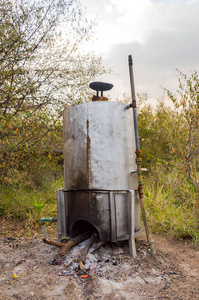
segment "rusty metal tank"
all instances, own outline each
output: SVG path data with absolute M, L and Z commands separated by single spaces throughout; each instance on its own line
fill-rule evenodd
M 77 235 L 91 226 L 96 228 L 102 241 L 110 241 L 115 242 L 123 240 L 128 240 L 137 236 L 141 233 L 139 202 L 137 191 L 138 185 L 138 180 L 136 170 L 135 139 L 132 110 L 127 109 L 127 104 L 119 102 L 105 101 L 98 101 L 79 104 L 65 108 L 63 115 L 64 168 L 64 189 L 58 190 L 58 239 L 69 234 L 70 236 Z

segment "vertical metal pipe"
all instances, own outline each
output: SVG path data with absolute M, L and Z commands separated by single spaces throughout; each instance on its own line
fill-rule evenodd
M 44 223 L 42 225 L 43 235 L 44 233 L 44 238 L 47 239 L 47 235 Z
M 132 102 L 133 111 L 134 125 L 135 134 L 136 146 L 136 150 L 140 149 L 139 141 L 138 126 L 137 116 L 136 101 L 135 92 L 134 83 L 133 68 L 133 64 L 132 57 L 133 56 L 129 55 L 129 65 L 130 81 L 131 88 Z
M 138 190 L 140 201 L 140 205 L 142 213 L 145 229 L 146 234 L 150 249 L 151 254 L 153 254 L 153 242 L 151 239 L 149 228 L 147 221 L 144 205 L 144 198 L 143 185 L 142 178 L 141 159 L 141 154 L 139 142 L 138 123 L 137 118 L 136 101 L 134 83 L 133 68 L 133 64 L 132 57 L 130 54 L 128 58 L 129 64 L 130 81 L 131 87 L 132 99 L 132 103 L 134 122 L 135 137 L 136 143 L 136 161 L 137 165 L 138 181 Z
M 128 207 L 128 213 L 127 211 L 128 216 L 129 234 L 129 245 L 130 255 L 135 258 L 136 257 L 136 253 L 135 236 L 135 192 L 134 190 L 130 190 L 128 196 L 128 202 L 129 200 Z

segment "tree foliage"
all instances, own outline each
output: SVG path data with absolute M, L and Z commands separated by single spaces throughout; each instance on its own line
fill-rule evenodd
M 140 141 L 140 147 L 142 151 L 143 166 L 147 167 L 148 171 L 144 178 L 145 201 L 149 223 L 152 229 L 157 232 L 164 231 L 176 237 L 191 237 L 197 244 L 199 241 L 199 205 L 198 201 L 199 193 L 199 98 L 199 87 L 198 74 L 194 71 L 189 78 L 181 72 L 178 72 L 179 80 L 179 88 L 175 94 L 166 89 L 165 90 L 168 97 L 158 103 L 157 107 L 153 107 L 142 99 L 138 106 L 138 117 Z
M 181 149 L 184 155 L 185 166 L 189 181 L 198 188 L 199 186 L 199 181 L 197 177 L 199 169 L 199 80 L 197 72 L 193 72 L 189 78 L 184 74 L 178 70 L 179 76 L 179 89 L 174 96 L 170 91 L 166 90 L 168 95 L 169 96 L 176 111 L 178 111 L 178 115 L 183 121 L 185 131 L 185 135 L 179 137 L 181 145 Z
M 199 186 L 198 174 L 199 176 L 199 93 L 199 84 L 198 75 L 195 71 L 187 80 L 187 76 L 179 72 L 179 88 L 175 94 L 165 89 L 169 98 L 165 101 L 159 102 L 155 109 L 146 104 L 144 106 L 143 103 L 139 109 L 139 126 L 141 145 L 143 156 L 144 164 L 148 165 L 162 164 L 163 167 L 167 166 L 171 171 L 173 167 L 178 168 L 179 176 L 188 180 L 197 190 Z
M 81 45 L 89 39 L 92 31 L 92 25 L 85 20 L 81 10 L 79 0 L 47 0 L 34 1 L 18 0 L 12 1 L 0 0 L 0 117 L 1 121 L 0 134 L 0 165 L 1 171 L 0 180 L 11 182 L 11 177 L 16 177 L 17 170 L 29 169 L 28 164 L 32 167 L 37 165 L 37 161 L 40 161 L 38 168 L 42 169 L 41 159 L 45 165 L 45 158 L 54 156 L 61 151 L 61 132 L 59 120 L 64 106 L 88 100 L 89 92 L 87 86 L 89 81 L 97 74 L 104 72 L 100 58 L 92 54 L 81 52 Z

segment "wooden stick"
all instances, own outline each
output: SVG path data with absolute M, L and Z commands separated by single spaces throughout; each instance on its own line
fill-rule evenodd
M 84 268 L 85 260 L 86 262 L 86 257 L 88 253 L 89 249 L 91 245 L 95 239 L 97 235 L 94 233 L 89 240 L 88 240 L 86 245 L 84 249 L 83 250 L 81 257 L 79 261 L 80 269 L 83 269 Z
M 106 241 L 102 242 L 95 247 L 95 249 L 90 253 L 92 254 L 96 252 L 94 251 L 96 251 L 101 247 L 108 243 L 109 242 Z
M 73 247 L 79 244 L 85 240 L 86 240 L 91 237 L 92 233 L 92 231 L 88 231 L 76 237 L 75 237 L 66 243 L 62 243 L 55 241 L 47 239 L 44 238 L 43 241 L 45 244 L 48 244 L 59 247 L 60 249 L 60 256 L 64 256 L 66 253 L 68 251 Z

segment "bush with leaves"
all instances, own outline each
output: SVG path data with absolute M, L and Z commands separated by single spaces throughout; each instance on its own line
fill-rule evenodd
M 199 80 L 197 72 L 193 72 L 188 80 L 186 76 L 179 71 L 179 88 L 175 94 L 165 89 L 169 98 L 164 102 L 160 102 L 154 109 L 149 105 L 141 103 L 139 110 L 139 127 L 141 148 L 143 153 L 143 159 L 145 164 L 151 164 L 162 163 L 171 167 L 178 165 L 180 173 L 198 190 L 199 182 L 198 176 L 199 172 L 199 92 Z
M 199 134 L 198 130 L 199 122 L 199 88 L 198 75 L 195 71 L 188 80 L 185 74 L 179 73 L 179 89 L 175 95 L 166 89 L 169 98 L 162 101 L 154 108 L 141 99 L 141 101 L 138 105 L 138 119 L 139 125 L 140 145 L 142 152 L 143 166 L 148 168 L 148 174 L 144 175 L 144 187 L 146 199 L 145 200 L 149 223 L 154 231 L 164 231 L 176 237 L 192 237 L 196 243 L 199 243 L 199 204 L 198 200 L 199 194 Z
M 101 62 L 101 58 L 89 53 L 83 53 L 80 46 L 89 39 L 92 31 L 92 24 L 88 24 L 83 15 L 78 0 L 23 1 L 19 0 L 14 1 L 0 0 L 0 117 L 1 121 L 0 132 L 0 182 L 12 182 L 18 170 L 25 169 L 28 165 L 37 165 L 33 161 L 43 160 L 40 166 L 51 157 L 55 157 L 62 149 L 61 137 L 62 133 L 61 125 L 59 121 L 64 107 L 71 104 L 86 101 L 90 95 L 88 88 L 88 82 L 97 74 L 105 72 Z
M 193 72 L 189 78 L 184 74 L 178 70 L 179 76 L 179 89 L 176 94 L 172 94 L 168 89 L 166 91 L 171 100 L 175 110 L 178 112 L 178 117 L 183 120 L 183 125 L 185 132 L 184 136 L 180 135 L 178 136 L 181 147 L 181 150 L 183 154 L 183 159 L 182 163 L 187 174 L 189 182 L 197 189 L 199 188 L 199 178 L 198 180 L 199 172 L 199 80 L 197 72 Z
M 183 150 L 183 146 L 182 142 L 186 134 L 186 129 L 184 126 L 184 121 L 174 109 L 163 102 L 159 102 L 159 103 L 154 109 L 149 105 L 145 105 L 140 107 L 138 118 L 139 122 L 140 146 L 142 150 L 143 163 L 148 166 L 153 165 L 157 163 L 162 163 L 168 166 L 172 166 L 184 158 Z

